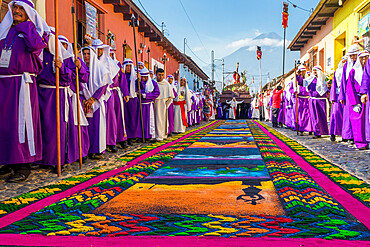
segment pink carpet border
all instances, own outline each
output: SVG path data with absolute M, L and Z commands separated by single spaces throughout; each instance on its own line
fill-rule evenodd
M 0 219 L 0 229 L 5 227 L 28 216 L 32 213 L 36 212 L 52 204 L 57 202 L 62 199 L 72 195 L 76 193 L 81 190 L 91 186 L 99 182 L 117 174 L 133 166 L 147 158 L 165 149 L 170 146 L 187 138 L 193 135 L 218 123 L 220 121 L 215 121 L 215 122 L 200 129 L 194 131 L 178 139 L 163 145 L 154 149 L 150 151 L 127 163 L 127 165 L 123 167 L 113 170 L 98 176 L 87 181 L 77 185 L 63 192 L 45 198 L 30 205 L 16 211 L 5 216 Z M 4 237 L 1 233 L 0 238 Z
M 189 236 L 161 237 L 153 236 L 149 237 L 143 236 L 101 237 L 96 237 L 60 236 L 47 236 L 32 234 L 28 235 L 2 234 L 0 240 L 0 245 L 34 246 L 66 246 L 93 247 L 97 246 L 101 247 L 122 246 L 158 247 L 168 247 L 187 246 L 206 247 L 210 246 L 215 247 L 222 247 L 259 246 L 257 247 L 268 246 L 301 247 L 316 246 L 335 247 L 339 246 L 354 247 L 362 246 L 363 247 L 370 246 L 370 242 L 366 241 L 331 240 L 308 238 L 304 239 L 300 238 L 264 238 L 242 237 L 236 238 L 214 237 L 199 237 Z
M 313 167 L 287 145 L 282 141 L 272 134 L 258 122 L 254 121 L 261 129 L 265 133 L 289 156 L 305 171 L 313 178 L 315 182 L 331 195 L 334 199 L 338 201 L 345 209 L 362 223 L 370 230 L 370 209 L 355 198 L 323 174 L 320 171 Z

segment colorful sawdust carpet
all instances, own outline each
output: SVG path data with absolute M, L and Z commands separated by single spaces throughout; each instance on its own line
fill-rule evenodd
M 128 162 L 125 167 L 109 171 L 101 169 L 51 185 L 0 203 L 0 245 L 51 246 L 239 246 L 243 245 L 270 246 L 336 246 L 341 244 L 345 246 L 370 246 L 370 223 L 369 192 L 367 184 L 333 165 L 291 140 L 258 122 L 241 120 L 237 121 L 216 121 L 163 142 L 154 144 L 132 153 L 121 159 Z

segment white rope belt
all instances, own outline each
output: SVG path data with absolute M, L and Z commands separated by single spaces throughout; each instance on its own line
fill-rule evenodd
M 311 97 L 310 96 L 311 99 L 320 100 L 327 100 L 327 98 Z
M 69 93 L 69 86 L 66 87 L 60 86 L 59 89 L 63 89 L 64 90 L 65 98 L 65 103 L 64 101 L 65 107 L 65 112 L 64 110 L 65 118 L 65 122 L 68 122 L 69 114 L 69 103 L 68 99 Z M 40 84 L 39 87 L 41 88 L 52 89 L 56 89 L 56 86 Z
M 110 89 L 115 90 L 116 90 L 118 94 L 120 102 L 121 108 L 121 113 L 123 126 L 123 130 L 125 130 L 124 117 L 124 101 L 122 95 L 122 93 L 120 87 L 114 87 Z
M 328 98 L 321 97 L 323 98 L 317 97 L 310 97 L 310 99 L 319 100 L 325 100 L 326 102 L 326 109 L 327 119 L 329 116 L 329 112 L 330 108 Z
M 154 109 L 154 102 L 147 102 L 145 103 L 141 103 L 144 105 L 151 105 L 150 108 L 150 115 L 149 124 L 150 122 L 149 127 L 149 133 L 153 138 L 155 134 L 155 126 Z
M 34 133 L 33 124 L 32 112 L 29 83 L 33 83 L 31 76 L 37 76 L 34 74 L 28 73 L 27 71 L 22 74 L 12 75 L 0 75 L 0 79 L 3 78 L 10 78 L 21 77 L 21 85 L 19 93 L 18 112 L 18 129 L 19 141 L 21 144 L 25 143 L 25 136 L 27 131 L 27 138 L 30 154 L 32 156 L 36 156 L 35 147 Z
M 308 96 L 298 96 L 298 98 L 311 98 Z

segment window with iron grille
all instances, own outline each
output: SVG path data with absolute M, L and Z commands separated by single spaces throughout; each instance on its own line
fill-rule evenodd
M 76 12 L 77 18 L 77 38 L 79 43 L 83 45 L 85 41 L 84 42 L 84 38 L 86 33 L 86 15 L 85 0 L 77 0 Z M 98 38 L 104 42 L 105 42 L 105 34 L 104 30 L 105 24 L 105 16 L 104 12 L 97 8 L 97 30 Z

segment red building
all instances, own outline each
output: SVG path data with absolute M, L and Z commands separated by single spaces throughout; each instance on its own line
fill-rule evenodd
M 190 59 L 179 51 L 131 0 L 76 0 L 77 23 L 78 43 L 83 45 L 87 27 L 91 26 L 91 22 L 87 21 L 86 8 L 87 4 L 93 15 L 88 11 L 93 18 L 96 24 L 96 30 L 97 37 L 105 43 L 115 47 L 116 51 L 117 59 L 122 62 L 124 58 L 132 58 L 135 63 L 134 42 L 133 31 L 129 24 L 132 14 L 139 20 L 139 25 L 136 29 L 136 37 L 138 53 L 138 60 L 144 62 L 148 68 L 163 67 L 165 62 L 166 74 L 173 74 L 178 76 L 179 72 L 179 64 L 184 64 L 201 78 L 204 80 L 208 79 L 207 75 Z M 73 43 L 73 30 L 72 15 L 71 11 L 72 7 L 72 0 L 59 0 L 59 33 L 67 37 Z M 50 26 L 55 26 L 54 4 L 54 0 L 34 0 L 37 10 L 45 19 Z M 7 4 L 12 0 L 3 0 L 0 16 L 2 20 L 7 10 Z M 106 36 L 111 33 L 114 38 L 113 42 Z M 167 61 L 163 62 L 164 55 L 166 53 Z

